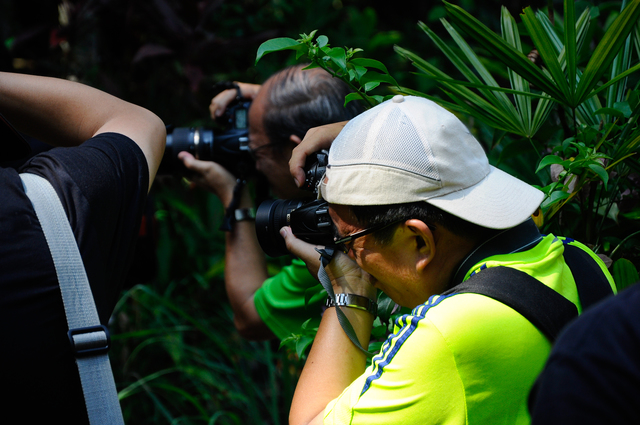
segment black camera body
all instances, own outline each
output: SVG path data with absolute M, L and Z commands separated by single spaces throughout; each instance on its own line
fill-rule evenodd
M 203 127 L 179 127 L 167 126 L 167 134 L 165 151 L 157 174 L 168 174 L 188 176 L 188 173 L 182 162 L 178 157 L 179 152 L 186 151 L 192 154 L 198 160 L 213 161 L 222 165 L 235 175 L 239 177 L 245 177 L 255 171 L 255 166 L 250 154 L 248 132 L 248 112 L 251 102 L 243 98 L 225 109 L 223 131 L 215 131 L 211 128 Z
M 264 252 L 271 257 L 276 257 L 290 254 L 286 247 L 284 240 L 279 234 L 279 230 L 285 226 L 290 226 L 294 235 L 299 238 L 310 243 L 327 246 L 333 244 L 334 236 L 332 221 L 329 215 L 327 201 L 316 199 L 311 201 L 297 200 L 268 200 L 260 204 L 256 212 L 256 232 L 259 243 Z M 317 195 L 317 188 L 326 170 L 328 154 L 325 150 L 308 157 L 305 169 L 306 178 L 303 188 Z

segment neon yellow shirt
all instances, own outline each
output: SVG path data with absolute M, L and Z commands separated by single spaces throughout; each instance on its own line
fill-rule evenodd
M 540 331 L 521 315 L 505 305 L 484 295 L 464 293 L 445 296 L 435 295 L 396 322 L 394 334 L 390 335 L 363 375 L 358 378 L 336 399 L 329 403 L 325 411 L 324 424 L 529 424 L 530 418 L 527 407 L 528 393 L 550 352 L 550 343 Z M 563 239 L 548 235 L 532 249 L 524 252 L 490 257 L 478 263 L 469 270 L 464 280 L 482 267 L 508 266 L 528 273 L 575 303 L 581 312 L 576 286 L 570 271 L 563 259 Z M 613 280 L 602 262 L 593 254 L 594 260 L 598 262 L 614 291 Z M 587 250 L 582 244 L 570 242 Z

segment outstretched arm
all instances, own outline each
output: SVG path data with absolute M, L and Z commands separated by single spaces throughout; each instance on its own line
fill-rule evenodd
M 275 338 L 275 336 L 261 318 L 256 309 L 254 301 L 254 295 L 268 277 L 265 257 L 256 236 L 254 221 L 243 221 L 234 223 L 231 230 L 226 233 L 225 268 L 225 285 L 228 297 L 234 313 L 234 323 L 236 328 L 244 338 L 252 340 L 262 340 Z M 225 208 L 232 202 L 233 192 L 237 179 L 223 167 L 215 162 L 198 160 L 187 152 L 180 152 L 179 157 L 187 168 L 193 173 L 191 180 L 194 184 L 211 192 L 218 196 Z M 252 208 L 254 203 L 244 187 L 238 208 Z
M 166 138 L 165 127 L 161 120 L 152 112 L 86 85 L 62 79 L 11 73 L 0 72 L 0 110 L 18 130 L 46 143 L 56 146 L 77 146 L 99 133 L 114 132 L 128 136 L 142 149 L 149 167 L 149 183 L 153 182 L 155 174 L 163 155 Z

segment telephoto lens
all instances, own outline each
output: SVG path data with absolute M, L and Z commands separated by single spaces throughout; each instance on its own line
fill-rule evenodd
M 333 228 L 331 219 L 328 212 L 328 204 L 322 200 L 307 201 L 299 200 L 268 200 L 260 204 L 256 213 L 256 232 L 259 243 L 264 252 L 271 257 L 276 257 L 290 254 L 286 247 L 284 240 L 279 233 L 280 229 L 285 226 L 290 226 L 294 235 L 300 239 L 314 244 L 327 246 L 333 244 Z
M 248 112 L 251 102 L 247 101 L 239 101 L 229 106 L 220 120 L 224 122 L 224 129 L 220 131 L 205 127 L 179 127 L 167 126 L 167 131 L 165 152 L 158 171 L 161 176 L 171 174 L 189 177 L 189 174 L 178 156 L 179 152 L 185 151 L 190 153 L 197 159 L 204 161 L 213 161 L 223 166 L 238 177 L 245 178 L 255 173 L 255 165 L 250 155 L 248 131 Z

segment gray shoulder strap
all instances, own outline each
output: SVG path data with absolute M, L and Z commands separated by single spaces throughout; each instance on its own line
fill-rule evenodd
M 124 424 L 114 380 L 107 353 L 110 341 L 107 327 L 101 326 L 84 266 L 72 231 L 61 203 L 54 189 L 46 179 L 32 174 L 24 173 L 20 175 L 27 195 L 31 200 L 42 228 L 54 262 L 69 328 L 68 336 L 76 359 L 90 422 L 93 425 Z

